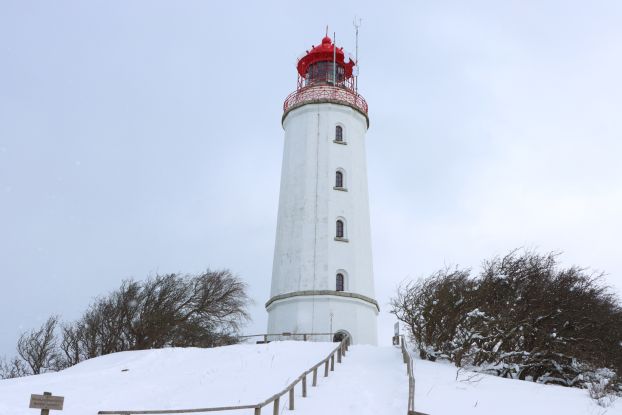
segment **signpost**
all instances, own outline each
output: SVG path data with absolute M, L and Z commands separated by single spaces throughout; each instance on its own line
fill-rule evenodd
M 49 415 L 49 410 L 62 410 L 64 402 L 64 397 L 58 396 L 54 396 L 49 392 L 44 392 L 43 395 L 31 394 L 31 396 L 29 408 L 34 409 L 41 409 L 41 415 Z
M 399 322 L 396 322 L 394 326 L 394 335 L 392 339 L 393 343 L 393 345 L 399 346 L 400 345 L 399 328 Z

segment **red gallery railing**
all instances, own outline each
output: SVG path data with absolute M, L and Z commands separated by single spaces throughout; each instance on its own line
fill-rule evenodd
M 285 100 L 283 107 L 285 113 L 303 104 L 312 103 L 328 102 L 341 103 L 352 107 L 367 115 L 368 113 L 368 105 L 364 98 L 350 89 L 328 85 L 313 85 L 301 88 L 291 93 Z

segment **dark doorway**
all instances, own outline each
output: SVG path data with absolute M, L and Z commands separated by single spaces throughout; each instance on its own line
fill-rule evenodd
M 341 342 L 347 335 L 347 333 L 342 331 L 338 331 L 340 332 L 335 333 L 333 338 L 333 342 Z

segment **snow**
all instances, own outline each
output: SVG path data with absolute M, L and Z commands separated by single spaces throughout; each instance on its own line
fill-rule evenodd
M 415 378 L 416 382 L 415 399 L 415 410 L 432 415 L 496 415 L 553 414 L 576 415 L 622 415 L 622 399 L 618 399 L 608 408 L 598 407 L 593 399 L 589 398 L 587 390 L 551 385 L 544 385 L 526 381 L 507 379 L 494 376 L 461 371 L 456 380 L 457 368 L 449 363 L 415 360 Z
M 318 387 L 309 389 L 309 398 L 296 400 L 295 415 L 330 414 L 375 415 L 382 414 L 394 414 L 405 415 L 407 411 L 408 389 L 408 379 L 400 350 L 391 346 L 381 347 L 357 345 L 351 347 L 342 364 L 336 367 L 329 377 L 320 379 Z
M 336 343 L 297 342 L 289 341 L 258 345 L 237 345 L 211 349 L 181 348 L 117 353 L 90 360 L 61 372 L 0 381 L 0 415 L 32 415 L 37 412 L 28 408 L 30 394 L 48 391 L 65 397 L 65 409 L 52 415 L 94 415 L 100 410 L 177 409 L 257 403 L 280 391 L 303 372 L 327 356 Z M 585 390 L 507 379 L 465 371 L 458 373 L 452 364 L 415 360 L 416 397 L 415 410 L 431 415 L 522 415 L 526 414 L 603 415 L 622 415 L 622 398 L 606 409 L 596 405 Z M 335 371 L 324 379 L 322 369 L 318 373 L 318 387 L 312 387 L 310 376 L 308 380 L 308 398 L 302 398 L 300 385 L 296 386 L 295 414 L 351 415 L 406 414 L 408 380 L 399 349 L 392 347 L 361 346 L 351 346 L 341 365 L 335 362 Z M 281 413 L 287 413 L 287 394 L 281 400 Z M 252 410 L 223 413 L 229 415 L 252 415 Z M 262 413 L 273 413 L 270 404 Z
M 238 345 L 208 349 L 190 348 L 175 348 L 117 353 L 89 360 L 60 372 L 0 381 L 0 415 L 33 415 L 34 411 L 28 408 L 30 394 L 47 391 L 65 397 L 64 410 L 53 415 L 94 415 L 100 410 L 125 410 L 172 409 L 253 404 L 266 399 L 282 389 L 303 372 L 326 357 L 337 344 L 331 343 L 285 341 L 259 345 Z M 235 412 L 249 414 L 248 410 Z

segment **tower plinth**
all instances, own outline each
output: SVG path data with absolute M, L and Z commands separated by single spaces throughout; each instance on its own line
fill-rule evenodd
M 369 123 L 367 102 L 357 93 L 356 79 L 353 75 L 356 63 L 352 58 L 346 59 L 343 49 L 335 46 L 329 37 L 325 37 L 320 45 L 313 47 L 297 62 L 298 82 L 296 90 L 285 99 L 282 121 L 285 137 L 271 292 L 266 308 L 269 313 L 268 333 L 333 333 L 336 340 L 343 333 L 349 334 L 354 343 L 377 344 L 376 320 L 379 308 L 374 296 L 374 289 L 366 166 L 365 136 Z

